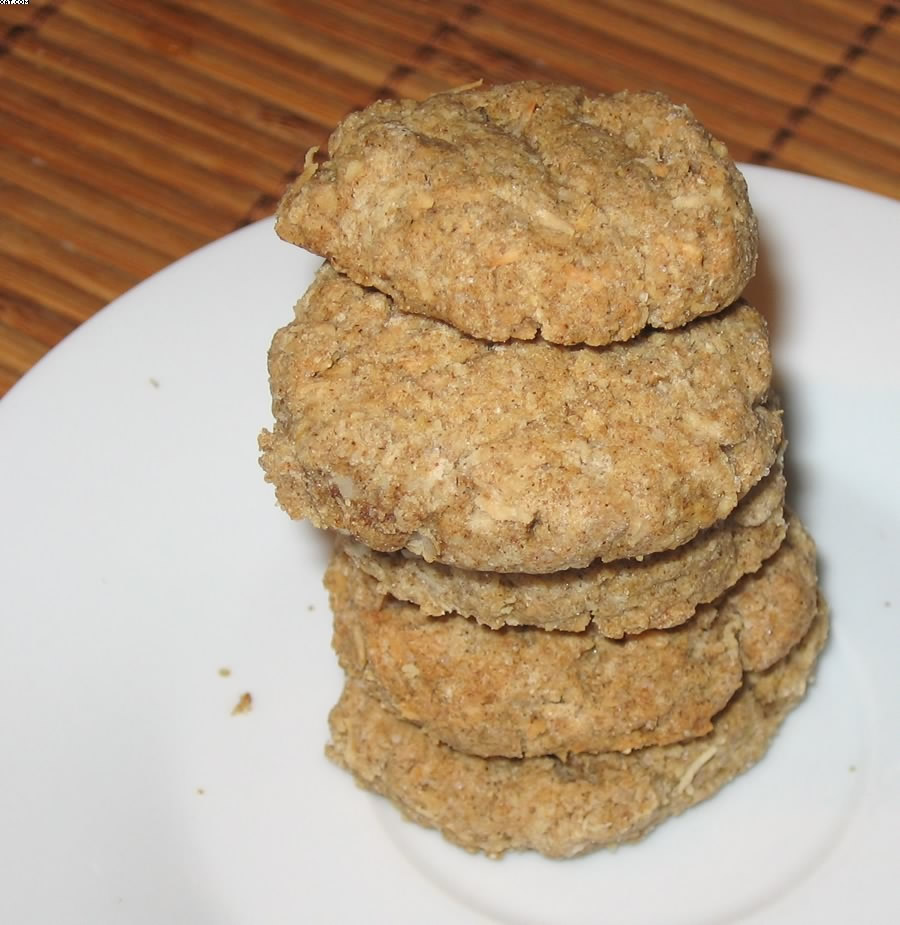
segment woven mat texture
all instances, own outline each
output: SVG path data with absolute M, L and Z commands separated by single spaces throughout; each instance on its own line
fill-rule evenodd
M 576 82 L 596 91 L 656 88 L 689 105 L 738 160 L 802 171 L 900 199 L 900 10 L 898 4 L 851 0 L 486 0 L 474 3 L 416 0 L 181 0 L 175 3 L 128 0 L 33 1 L 0 10 L 0 395 L 58 341 L 112 299 L 173 260 L 270 212 L 310 145 L 321 145 L 343 115 L 382 96 L 421 96 L 480 78 L 496 81 L 530 78 Z

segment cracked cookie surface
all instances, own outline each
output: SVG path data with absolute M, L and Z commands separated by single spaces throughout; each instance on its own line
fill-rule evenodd
M 323 255 L 358 283 L 388 292 L 402 309 L 442 319 L 475 336 L 496 341 L 540 335 L 551 342 L 600 344 L 629 339 L 645 327 L 672 328 L 734 302 L 756 270 L 757 224 L 748 201 L 746 185 L 722 143 L 712 138 L 687 109 L 658 94 L 643 92 L 591 97 L 578 87 L 524 83 L 440 93 L 421 102 L 386 100 L 348 116 L 330 137 L 328 159 L 317 165 L 312 161 L 284 195 L 275 228 L 284 239 Z

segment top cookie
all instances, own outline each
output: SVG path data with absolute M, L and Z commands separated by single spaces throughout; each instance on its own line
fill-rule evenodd
M 712 138 L 687 109 L 654 92 L 590 97 L 581 88 L 528 82 L 438 94 L 421 102 L 387 100 L 350 115 L 330 137 L 328 161 L 318 165 L 307 155 L 307 168 L 287 191 L 279 207 L 276 229 L 282 238 L 323 255 L 355 281 L 390 294 L 401 309 L 447 321 L 466 333 L 492 341 L 541 337 L 555 343 L 600 345 L 631 338 L 645 326 L 673 328 L 732 303 L 755 272 L 757 227 L 743 179 L 720 142 Z

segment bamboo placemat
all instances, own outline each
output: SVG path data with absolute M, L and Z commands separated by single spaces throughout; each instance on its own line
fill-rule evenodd
M 348 112 L 383 96 L 420 96 L 482 77 L 491 81 L 531 78 L 576 82 L 597 91 L 656 88 L 689 105 L 738 160 L 803 171 L 900 198 L 900 20 L 898 4 L 861 0 L 489 0 L 467 3 L 450 0 L 189 0 L 158 2 L 131 0 L 34 0 L 0 9 L 0 395 L 52 346 L 106 303 L 172 260 L 269 212 L 310 145 L 323 145 L 331 128 Z

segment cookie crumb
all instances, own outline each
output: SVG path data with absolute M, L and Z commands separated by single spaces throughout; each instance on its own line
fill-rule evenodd
M 238 702 L 232 710 L 231 713 L 233 716 L 247 713 L 252 710 L 253 702 L 252 695 L 248 692 L 244 692 L 241 696 Z
M 196 795 L 201 796 L 205 795 L 206 792 L 205 789 L 201 787 L 197 787 L 195 791 Z
M 225 666 L 218 669 L 218 673 L 220 677 L 226 678 L 231 676 L 231 668 Z

